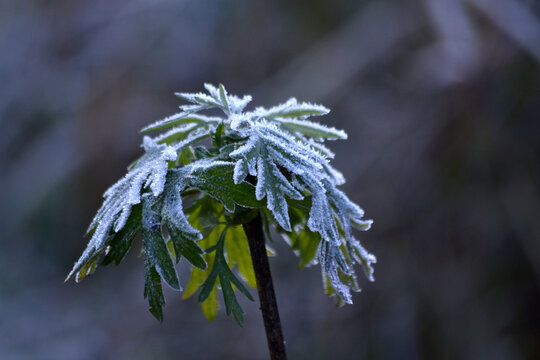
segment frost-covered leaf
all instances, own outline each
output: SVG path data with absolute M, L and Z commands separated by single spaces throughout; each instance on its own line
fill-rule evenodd
M 150 267 L 153 267 L 168 285 L 175 290 L 180 290 L 179 280 L 174 265 L 173 260 L 163 237 L 161 228 L 162 220 L 158 211 L 153 208 L 155 206 L 155 198 L 147 193 L 143 199 L 142 226 L 143 248 L 143 254 Z
M 374 281 L 372 265 L 377 262 L 375 256 L 367 252 L 353 235 L 352 224 L 360 222 L 367 225 L 363 228 L 368 230 L 372 220 L 361 220 L 364 214 L 363 210 L 347 198 L 347 196 L 327 180 L 323 180 L 321 187 L 313 193 L 313 203 L 308 224 L 310 230 L 319 232 L 324 240 L 319 246 L 318 257 L 323 271 L 339 299 L 347 303 L 352 303 L 350 289 L 358 291 L 353 265 L 357 263 L 362 265 L 364 272 L 370 281 Z
M 177 290 L 180 290 L 179 280 L 169 251 L 161 233 L 161 219 L 158 212 L 152 207 L 159 206 L 155 204 L 156 200 L 152 195 L 147 194 L 143 196 L 142 214 L 143 257 L 145 276 L 145 281 L 144 296 L 148 299 L 150 307 L 149 310 L 159 321 L 163 321 L 163 313 L 162 308 L 165 304 L 165 300 L 162 292 L 161 279 L 163 278 L 168 285 Z
M 255 110 L 257 114 L 262 117 L 275 118 L 306 118 L 312 116 L 317 116 L 329 114 L 330 110 L 322 105 L 307 103 L 298 103 L 295 98 L 291 98 L 283 104 L 270 108 L 271 109 L 258 108 Z
M 302 141 L 304 138 L 282 130 L 273 123 L 263 120 L 254 120 L 247 117 L 237 117 L 230 126 L 248 139 L 229 155 L 236 160 L 234 175 L 235 182 L 243 181 L 248 175 L 256 176 L 256 199 L 267 198 L 267 207 L 283 230 L 291 233 L 288 240 L 301 257 L 301 267 L 318 261 L 338 297 L 345 302 L 351 302 L 350 289 L 357 290 L 353 264 L 360 263 L 371 281 L 372 264 L 375 260 L 369 253 L 354 249 L 362 249 L 352 234 L 352 226 L 368 229 L 371 222 L 362 219 L 364 212 L 335 187 L 343 182 L 342 176 L 329 165 L 325 156 L 320 153 L 313 142 Z M 305 192 L 311 194 L 311 202 L 307 219 L 307 229 L 291 227 L 287 200 L 300 200 Z M 275 113 L 287 111 L 288 106 L 272 110 Z M 346 252 L 363 255 L 350 256 Z M 325 137 L 322 135 L 310 134 L 316 137 Z M 316 248 L 317 260 L 313 260 Z
M 93 274 L 97 267 L 101 257 L 101 254 L 97 254 L 85 263 L 79 271 L 77 272 L 76 277 L 76 281 L 79 282 L 85 277 Z
M 84 252 L 74 266 L 67 279 L 75 275 L 89 260 L 105 251 L 111 233 L 118 232 L 124 227 L 131 213 L 132 206 L 141 203 L 141 188 L 149 188 L 154 196 L 159 196 L 163 190 L 169 162 L 177 160 L 177 154 L 174 148 L 164 145 L 159 145 L 148 137 L 144 137 L 144 145 L 145 153 L 125 176 L 106 191 L 104 195 L 105 200 L 89 227 L 92 236 Z
M 230 112 L 229 102 L 228 99 L 227 92 L 222 84 L 220 84 L 219 87 L 218 91 L 219 93 L 219 98 L 221 102 L 222 107 L 226 114 L 229 114 Z
M 145 133 L 160 130 L 167 129 L 180 126 L 203 126 L 212 124 L 216 124 L 223 120 L 219 117 L 210 117 L 202 115 L 189 112 L 181 112 L 176 114 L 175 114 L 158 121 L 143 128 L 140 132 Z
M 280 231 L 281 234 L 285 240 L 291 247 L 294 252 L 299 258 L 299 265 L 301 269 L 318 263 L 317 254 L 321 237 L 319 233 L 310 231 L 305 225 L 308 217 L 311 204 L 311 196 L 307 196 L 300 201 L 296 200 L 289 200 L 288 203 L 289 204 L 291 225 L 292 228 L 290 232 Z
M 177 151 L 181 151 L 194 144 L 204 139 L 209 137 L 213 131 L 215 127 L 209 126 L 207 127 L 198 128 L 193 131 L 189 133 L 189 135 L 184 138 L 180 141 L 176 142 L 172 142 L 170 145 Z
M 297 132 L 307 136 L 317 138 L 340 139 L 347 139 L 347 134 L 343 130 L 339 130 L 332 127 L 328 127 L 320 124 L 309 121 L 303 120 L 290 119 L 282 118 L 276 118 L 277 122 L 284 128 L 293 133 Z
M 141 132 L 164 130 L 154 138 L 144 137 L 145 154 L 130 167 L 128 173 L 105 193 L 105 200 L 89 228 L 90 242 L 68 277 L 76 276 L 77 281 L 94 272 L 99 263 L 121 262 L 131 246 L 136 235 L 142 228 L 145 277 L 145 294 L 150 304 L 150 310 L 159 320 L 163 319 L 162 307 L 165 303 L 161 285 L 161 279 L 177 290 L 180 286 L 174 264 L 184 257 L 193 265 L 190 279 L 182 296 L 189 297 L 200 289 L 201 308 L 208 319 L 215 318 L 218 307 L 218 289 L 222 289 L 227 313 L 232 313 L 239 324 L 243 323 L 242 312 L 234 294 L 235 288 L 251 297 L 236 273 L 251 286 L 256 285 L 247 240 L 241 224 L 249 222 L 256 213 L 261 215 L 265 237 L 270 240 L 270 228 L 274 227 L 286 240 L 299 258 L 301 267 L 320 263 L 326 293 L 336 297 L 337 303 L 351 303 L 351 291 L 359 291 L 354 265 L 360 265 L 369 280 L 373 281 L 373 268 L 376 258 L 364 249 L 355 237 L 353 229 L 367 231 L 373 222 L 363 218 L 364 212 L 336 187 L 344 183 L 343 175 L 329 164 L 335 154 L 323 144 L 325 140 L 348 138 L 344 131 L 307 120 L 313 116 L 326 115 L 330 110 L 318 104 L 300 103 L 293 99 L 275 107 L 243 111 L 252 98 L 248 95 L 240 97 L 228 93 L 224 86 L 205 85 L 206 93 L 176 93 L 190 104 L 180 105 L 181 112 L 146 126 Z M 209 110 L 221 110 L 225 115 L 218 116 L 201 113 Z
M 340 139 L 347 139 L 347 134 L 342 130 L 340 130 L 307 120 L 310 116 L 318 116 L 327 114 L 330 110 L 323 106 L 309 103 L 298 103 L 293 97 L 285 103 L 269 109 L 258 108 L 248 115 L 253 118 L 265 119 L 279 125 L 282 129 L 287 131 L 294 135 L 296 133 L 315 138 Z
M 206 263 L 202 256 L 203 251 L 196 242 L 202 239 L 202 234 L 190 224 L 184 213 L 182 204 L 181 192 L 184 188 L 177 183 L 172 185 L 167 193 L 163 202 L 162 216 L 170 235 L 174 252 L 177 263 L 183 255 L 192 265 L 202 269 L 206 269 Z
M 234 212 L 235 204 L 251 208 L 260 206 L 261 204 L 255 197 L 255 190 L 253 186 L 246 182 L 235 184 L 233 178 L 234 163 L 219 161 L 207 162 L 209 161 L 202 161 L 196 164 L 193 164 L 187 177 L 187 181 L 189 185 L 205 192 L 222 203 L 228 211 Z
M 252 96 L 246 95 L 241 98 L 237 96 L 228 94 L 222 84 L 217 88 L 210 84 L 206 83 L 204 85 L 206 89 L 209 93 L 214 99 L 219 101 L 223 107 L 227 107 L 228 111 L 225 113 L 240 113 L 245 107 L 252 99 Z
M 201 105 L 205 107 L 220 107 L 221 105 L 220 101 L 213 97 L 203 93 L 180 93 L 176 92 L 175 95 L 185 100 L 194 104 Z
M 175 127 L 168 131 L 154 138 L 155 141 L 159 144 L 166 144 L 168 145 L 172 143 L 181 141 L 186 139 L 197 127 L 195 124 L 186 124 L 186 125 Z
M 376 259 L 364 250 L 353 236 L 351 230 L 352 226 L 367 230 L 372 222 L 362 219 L 363 211 L 335 187 L 344 182 L 342 175 L 330 166 L 327 159 L 333 157 L 333 153 L 319 142 L 324 138 L 347 138 L 343 131 L 306 121 L 307 116 L 326 114 L 327 109 L 317 105 L 303 103 L 299 105 L 293 98 L 289 102 L 270 109 L 257 108 L 254 112 L 242 115 L 235 115 L 231 121 L 231 128 L 247 139 L 228 155 L 235 160 L 234 182 L 241 182 L 249 175 L 256 177 L 256 199 L 267 198 L 267 206 L 282 229 L 289 233 L 286 238 L 301 258 L 301 267 L 318 261 L 336 295 L 345 302 L 351 302 L 350 289 L 357 290 L 353 264 L 360 263 L 371 281 L 372 265 Z M 291 227 L 288 200 L 301 199 L 305 193 L 311 194 L 311 202 L 306 223 L 299 227 Z M 356 254 L 350 257 L 347 253 Z
M 327 178 L 334 182 L 339 183 L 340 179 L 324 157 L 307 144 L 300 143 L 293 137 L 280 129 L 274 124 L 264 121 L 250 123 L 248 127 L 244 126 L 242 131 L 249 139 L 229 155 L 236 160 L 234 175 L 234 181 L 238 183 L 244 180 L 248 174 L 257 177 L 256 193 L 257 199 L 267 198 L 267 206 L 281 227 L 287 231 L 291 230 L 290 225 L 286 197 L 293 199 L 301 199 L 302 195 L 280 169 L 284 169 L 289 177 L 293 175 L 304 175 L 318 179 Z
M 260 123 L 253 123 L 248 131 L 249 140 L 230 154 L 232 158 L 237 159 L 233 176 L 235 183 L 241 183 L 248 175 L 257 176 L 256 197 L 259 201 L 267 197 L 267 206 L 283 229 L 290 232 L 290 224 L 286 196 L 293 199 L 299 199 L 303 198 L 302 194 L 295 188 L 278 167 L 284 168 L 289 174 L 301 174 L 307 171 L 312 172 L 318 172 L 323 168 L 320 164 L 311 160 L 311 156 L 318 156 L 310 148 L 300 145 L 292 138 L 281 132 L 271 124 L 264 122 Z
M 119 265 L 131 247 L 131 246 L 136 235 L 140 232 L 142 225 L 141 219 L 142 219 L 142 204 L 138 204 L 133 206 L 128 220 L 123 228 L 117 233 L 113 234 L 109 240 L 109 247 L 103 260 L 102 264 L 107 265 L 114 261 L 116 265 Z
M 233 111 L 237 111 L 238 107 L 238 104 L 230 104 L 230 100 L 237 102 L 237 98 L 230 99 L 225 88 L 221 83 L 217 89 L 212 84 L 204 84 L 209 94 L 199 93 L 175 93 L 175 95 L 189 102 L 193 103 L 197 107 L 192 107 L 184 108 L 184 111 L 191 112 L 198 111 L 210 108 L 220 108 L 227 116 Z M 230 105 L 235 105 L 232 109 Z

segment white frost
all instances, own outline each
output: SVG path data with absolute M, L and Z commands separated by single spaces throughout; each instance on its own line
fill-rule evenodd
M 76 263 L 68 277 L 70 277 L 75 273 L 96 253 L 104 250 L 107 244 L 108 236 L 111 230 L 118 232 L 123 228 L 128 218 L 132 206 L 141 202 L 141 187 L 150 187 L 154 196 L 159 196 L 163 190 L 169 161 L 176 161 L 177 153 L 175 149 L 166 145 L 159 145 L 149 137 L 144 137 L 143 144 L 145 153 L 127 174 L 104 193 L 104 202 L 90 226 L 89 230 L 95 229 L 85 251 Z
M 351 290 L 358 290 L 353 264 L 361 265 L 368 279 L 373 282 L 373 264 L 377 262 L 375 256 L 366 251 L 353 234 L 353 228 L 365 231 L 370 228 L 372 221 L 363 219 L 364 211 L 335 186 L 345 183 L 344 176 L 330 165 L 329 160 L 334 158 L 334 153 L 322 144 L 327 139 L 346 139 L 348 135 L 344 131 L 307 120 L 309 117 L 327 114 L 331 110 L 321 105 L 297 101 L 294 97 L 282 104 L 267 109 L 260 107 L 248 112 L 242 112 L 252 99 L 249 95 L 241 97 L 227 93 L 224 87 L 204 84 L 207 93 L 175 93 L 191 104 L 180 106 L 181 112 L 158 121 L 144 128 L 142 132 L 167 129 L 165 133 L 153 138 L 145 137 L 143 141 L 145 153 L 132 167 L 127 174 L 105 192 L 103 204 L 88 229 L 94 231 L 87 248 L 71 272 L 70 277 L 107 248 L 107 239 L 112 231 L 118 232 L 124 227 L 131 213 L 132 206 L 141 202 L 141 190 L 148 187 L 155 198 L 164 192 L 169 162 L 176 161 L 180 151 L 214 134 L 219 124 L 223 124 L 226 138 L 238 139 L 234 144 L 220 149 L 219 155 L 202 160 L 198 159 L 181 169 L 183 176 L 189 176 L 194 171 L 211 167 L 234 164 L 233 178 L 234 184 L 240 184 L 249 175 L 256 177 L 255 196 L 258 201 L 266 198 L 266 204 L 278 225 L 286 231 L 292 230 L 287 200 L 309 198 L 312 204 L 305 224 L 295 224 L 295 229 L 302 225 L 321 236 L 316 260 L 321 266 L 323 279 L 344 302 L 351 303 Z M 181 187 L 181 182 L 168 186 L 161 212 L 162 217 L 188 237 L 195 240 L 201 239 L 201 233 L 190 225 L 182 210 Z M 225 113 L 225 117 L 209 117 L 196 112 L 213 108 L 221 109 Z

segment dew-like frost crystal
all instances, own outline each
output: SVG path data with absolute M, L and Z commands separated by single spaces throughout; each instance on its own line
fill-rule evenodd
M 124 226 L 130 214 L 132 206 L 141 202 L 141 190 L 148 187 L 154 196 L 159 196 L 164 189 L 166 176 L 169 162 L 177 160 L 177 153 L 175 149 L 166 145 L 159 145 L 152 139 L 146 136 L 143 140 L 143 146 L 145 153 L 127 174 L 104 193 L 105 201 L 87 230 L 93 233 L 85 251 L 68 276 L 69 279 L 82 268 L 86 262 L 104 252 L 110 232 L 119 232 Z
M 310 121 L 310 117 L 326 115 L 331 110 L 321 105 L 297 101 L 294 97 L 277 106 L 244 111 L 252 99 L 250 95 L 238 96 L 230 94 L 223 85 L 204 84 L 207 93 L 175 93 L 188 104 L 180 105 L 180 112 L 142 128 L 142 133 L 161 132 L 153 137 L 145 136 L 143 142 L 144 153 L 129 169 L 126 175 L 105 192 L 103 203 L 89 227 L 90 240 L 86 249 L 69 274 L 79 280 L 92 273 L 100 263 L 120 262 L 130 247 L 137 232 L 142 231 L 145 275 L 145 295 L 148 299 L 151 311 L 159 320 L 163 318 L 162 308 L 165 303 L 161 286 L 162 279 L 174 289 L 181 289 L 173 262 L 185 258 L 194 268 L 185 293 L 189 296 L 202 286 L 201 299 L 210 299 L 202 305 L 206 315 L 212 318 L 217 306 L 217 276 L 223 282 L 227 313 L 233 313 L 237 322 L 242 323 L 242 314 L 230 283 L 247 295 L 247 291 L 235 276 L 223 256 L 226 247 L 241 269 L 241 278 L 252 278 L 245 257 L 248 251 L 226 243 L 226 229 L 241 236 L 240 225 L 252 209 L 260 209 L 267 227 L 272 226 L 283 235 L 300 259 L 302 266 L 320 264 L 325 291 L 343 303 L 352 303 L 351 291 L 359 291 L 354 266 L 359 264 L 369 281 L 373 281 L 373 268 L 376 258 L 363 247 L 355 236 L 355 230 L 368 231 L 373 221 L 364 219 L 364 211 L 337 188 L 345 182 L 344 176 L 329 163 L 336 155 L 323 143 L 327 140 L 348 139 L 343 130 Z M 221 111 L 221 116 L 216 115 L 216 109 Z

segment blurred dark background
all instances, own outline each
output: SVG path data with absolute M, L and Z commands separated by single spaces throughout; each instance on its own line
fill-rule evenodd
M 143 294 L 142 262 L 133 251 L 119 268 L 105 267 L 79 285 L 62 281 L 87 242 L 82 236 L 100 203 L 103 191 L 125 173 L 126 166 L 141 153 L 139 128 L 175 112 L 180 104 L 173 91 L 201 91 L 203 82 L 224 83 L 231 93 L 254 95 L 254 105 L 269 106 L 293 96 L 327 105 L 333 112 L 319 121 L 347 130 L 350 140 L 330 144 L 337 154 L 334 164 L 346 174 L 344 189 L 375 222 L 372 230 L 360 235 L 364 246 L 378 256 L 374 284 L 361 279 L 364 291 L 354 296 L 354 305 L 336 309 L 332 300 L 323 295 L 318 266 L 299 272 L 295 257 L 280 238 L 274 241 L 279 255 L 271 261 L 290 359 L 540 359 L 540 3 L 536 0 L 306 0 L 254 1 L 168 0 L 20 1 L 0 0 L 0 306 L 0 359 L 267 359 L 266 341 L 257 303 L 241 302 L 248 315 L 244 330 L 221 311 L 214 323 L 206 322 L 195 299 L 181 300 L 179 294 L 168 290 L 164 324 L 159 324 L 148 311 Z M 179 274 L 184 284 L 189 275 L 185 270 Z

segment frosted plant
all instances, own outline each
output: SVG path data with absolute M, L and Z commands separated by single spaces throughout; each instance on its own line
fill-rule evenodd
M 180 112 L 143 128 L 142 133 L 163 132 L 152 138 L 145 135 L 143 143 L 145 153 L 129 169 L 125 176 L 105 192 L 103 205 L 90 225 L 87 235 L 91 237 L 86 249 L 67 277 L 78 281 L 95 271 L 99 264 L 120 263 L 132 245 L 137 233 L 142 232 L 142 250 L 145 274 L 144 296 L 148 298 L 151 313 L 162 321 L 164 300 L 161 279 L 175 290 L 182 291 L 175 265 L 183 257 L 193 266 L 190 278 L 184 290 L 184 297 L 189 297 L 200 289 L 199 298 L 203 312 L 209 320 L 215 317 L 218 306 L 218 289 L 222 291 L 227 314 L 233 314 L 238 324 L 243 325 L 243 313 L 235 295 L 236 289 L 252 300 L 246 285 L 254 288 L 259 282 L 259 294 L 263 303 L 261 284 L 265 277 L 259 274 L 253 246 L 264 244 L 272 228 L 283 237 L 299 257 L 301 267 L 320 264 L 326 293 L 335 297 L 338 303 L 352 303 L 351 290 L 359 291 L 354 265 L 359 264 L 369 280 L 373 281 L 374 256 L 366 251 L 354 236 L 353 227 L 364 232 L 370 228 L 372 221 L 363 219 L 364 211 L 336 187 L 344 183 L 344 177 L 328 163 L 335 156 L 324 144 L 324 140 L 347 139 L 346 132 L 309 121 L 309 117 L 325 115 L 330 111 L 323 106 L 309 103 L 300 103 L 294 98 L 279 106 L 243 111 L 252 97 L 228 95 L 224 87 L 205 84 L 207 93 L 176 93 L 190 104 L 180 106 Z M 200 113 L 210 109 L 222 110 L 224 116 L 208 116 Z

